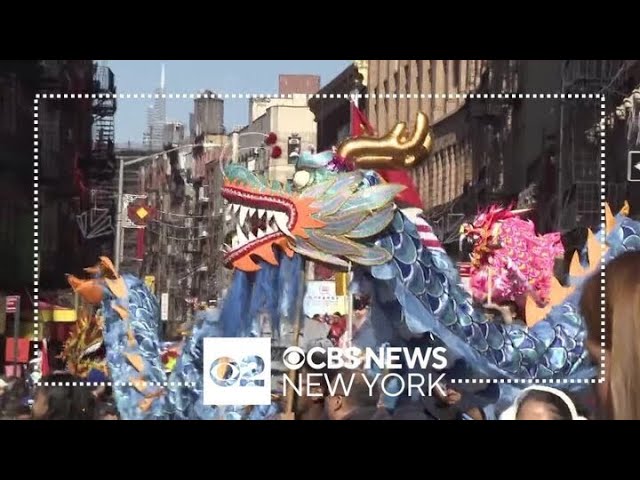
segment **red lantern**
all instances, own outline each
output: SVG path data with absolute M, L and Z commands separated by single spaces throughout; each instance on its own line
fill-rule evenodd
M 278 146 L 276 144 L 271 150 L 271 157 L 275 159 L 277 159 L 281 157 L 282 153 L 282 149 Z
M 277 136 L 274 132 L 270 132 L 266 137 L 264 141 L 264 144 L 268 146 L 274 145 L 277 141 Z

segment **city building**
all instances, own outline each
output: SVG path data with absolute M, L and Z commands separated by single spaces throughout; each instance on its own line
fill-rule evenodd
M 279 95 L 302 94 L 314 94 L 320 90 L 320 76 L 316 75 L 309 75 L 281 74 L 279 77 Z
M 164 126 L 164 134 L 163 136 L 165 145 L 170 144 L 179 145 L 185 143 L 185 131 L 184 124 L 180 122 L 174 121 L 167 121 Z
M 163 63 L 161 71 L 160 86 L 154 92 L 154 100 L 152 105 L 148 107 L 147 114 L 147 129 L 143 136 L 143 141 L 147 146 L 148 150 L 157 152 L 162 151 L 164 146 L 167 142 L 165 140 L 165 126 L 167 122 L 166 109 L 165 74 L 165 67 Z
M 168 309 L 169 315 L 165 333 L 170 337 L 175 336 L 180 324 L 189 320 L 192 311 L 190 299 L 196 297 L 199 289 L 198 281 L 201 273 L 207 271 L 207 249 L 208 232 L 200 219 L 206 216 L 206 201 L 198 197 L 192 181 L 192 162 L 187 159 L 193 152 L 185 150 L 170 151 L 152 156 L 137 169 L 138 185 L 134 193 L 141 196 L 139 201 L 153 209 L 153 216 L 143 229 L 133 228 L 125 230 L 123 268 L 128 259 L 130 263 L 139 262 L 140 276 L 152 278 L 155 293 L 160 300 L 163 294 L 168 294 Z
M 204 134 L 203 141 L 210 143 L 223 144 L 227 142 L 226 134 L 226 130 L 224 126 L 224 100 L 210 90 L 205 90 L 201 92 L 201 97 L 194 100 L 194 112 L 190 114 L 189 124 L 191 143 L 195 143 L 196 138 Z
M 628 151 L 638 150 L 638 97 L 635 91 L 640 84 L 640 60 L 564 60 L 562 72 L 563 94 L 602 93 L 605 97 L 605 110 L 601 111 L 601 99 L 597 98 L 589 101 L 565 102 L 562 114 L 562 150 L 560 154 L 560 171 L 558 178 L 562 195 L 561 202 L 563 215 L 560 219 L 561 227 L 566 230 L 583 226 L 597 226 L 600 222 L 601 203 L 600 154 L 601 150 L 600 125 L 604 118 L 605 142 L 603 148 L 606 155 L 606 198 L 616 212 L 627 199 L 633 207 L 640 202 L 640 189 L 637 183 L 628 181 Z
M 140 276 L 150 279 L 156 294 L 161 300 L 165 293 L 168 299 L 168 319 L 165 332 L 167 338 L 177 337 L 179 328 L 191 319 L 195 302 L 217 299 L 226 285 L 226 277 L 223 271 L 221 247 L 224 233 L 222 202 L 220 194 L 222 178 L 217 160 L 222 155 L 222 147 L 206 148 L 199 146 L 177 150 L 167 144 L 167 151 L 151 156 L 136 168 L 135 173 L 137 180 L 125 185 L 125 192 L 140 196 L 134 199 L 153 209 L 153 217 L 146 223 L 144 228 L 126 228 L 123 233 L 123 251 L 122 268 L 128 271 L 139 272 Z M 132 158 L 145 155 L 145 152 L 120 152 Z M 196 136 L 195 144 L 204 144 L 205 133 Z M 125 183 L 131 178 L 125 170 Z
M 33 231 L 33 199 L 31 194 L 33 187 L 33 99 L 39 88 L 42 71 L 42 65 L 37 61 L 2 61 L 0 65 L 0 232 L 0 255 L 12 261 L 6 262 L 0 272 L 0 292 L 5 293 L 20 290 L 32 281 Z M 0 314 L 4 317 L 4 308 Z
M 445 240 L 449 233 L 455 229 L 464 216 L 460 209 L 440 208 L 444 206 L 449 206 L 468 189 L 479 172 L 474 170 L 474 161 L 471 149 L 472 131 L 468 121 L 468 113 L 464 108 L 468 102 L 461 93 L 475 91 L 479 85 L 482 72 L 486 69 L 486 61 L 480 60 L 368 60 L 368 88 L 369 96 L 366 112 L 372 125 L 380 134 L 388 131 L 399 121 L 405 121 L 411 129 L 419 111 L 426 113 L 433 129 L 435 140 L 432 154 L 425 164 L 412 172 L 431 221 L 441 237 Z
M 344 98 L 345 94 L 351 94 L 357 91 L 360 96 L 358 100 L 358 107 L 364 111 L 367 105 L 366 99 L 368 74 L 368 61 L 355 61 L 318 91 L 319 97 L 310 98 L 308 102 L 309 108 L 313 113 L 317 122 L 317 139 L 316 144 L 319 151 L 328 150 L 350 135 L 350 99 Z M 337 99 L 335 94 L 340 94 Z
M 637 217 L 640 211 L 637 207 L 640 203 L 640 181 L 628 181 L 630 174 L 632 180 L 637 180 L 639 172 L 635 168 L 636 161 L 630 161 L 629 152 L 640 150 L 640 60 L 626 60 L 620 67 L 620 75 L 603 92 L 610 103 L 616 106 L 616 114 L 608 124 L 610 128 L 607 134 L 607 163 L 606 167 L 608 183 L 607 188 L 607 197 L 614 211 L 620 208 L 626 199 L 632 207 L 630 214 Z
M 598 228 L 601 208 L 599 170 L 601 104 L 596 94 L 606 91 L 607 183 L 607 199 L 619 208 L 623 198 L 633 198 L 634 190 L 625 179 L 627 154 L 631 146 L 627 138 L 628 116 L 615 120 L 615 108 L 624 101 L 623 93 L 631 94 L 639 81 L 637 61 L 575 60 L 403 60 L 369 61 L 369 98 L 367 114 L 379 132 L 386 132 L 396 121 L 406 121 L 411 126 L 419 109 L 430 117 L 435 139 L 434 151 L 422 167 L 413 172 L 430 221 L 445 243 L 456 241 L 459 224 L 474 215 L 484 205 L 496 202 L 517 203 L 519 207 L 534 209 L 530 216 L 541 231 L 561 230 L 569 254 L 583 242 L 587 227 Z M 488 98 L 467 98 L 466 93 L 488 94 Z M 549 93 L 564 93 L 564 98 L 546 98 Z M 524 98 L 496 93 L 513 93 L 526 94 Z
M 250 100 L 250 123 L 235 133 L 239 133 L 238 160 L 245 162 L 258 173 L 265 175 L 270 180 L 276 180 L 284 184 L 293 178 L 297 156 L 303 149 L 315 149 L 317 137 L 317 126 L 314 116 L 307 103 L 307 94 L 294 93 L 288 98 L 263 98 Z M 264 136 L 272 132 L 278 137 L 276 145 L 282 152 L 281 158 L 272 158 L 266 155 L 266 150 L 262 149 Z
M 83 267 L 92 264 L 101 252 L 104 237 L 91 235 L 91 221 L 83 232 L 79 226 L 77 218 L 87 211 L 87 216 L 100 205 L 92 193 L 100 179 L 107 180 L 113 173 L 113 166 L 110 162 L 109 153 L 113 147 L 113 113 L 103 108 L 103 103 L 90 99 L 43 99 L 38 103 L 39 133 L 40 199 L 40 226 L 44 234 L 40 243 L 40 284 L 43 289 L 65 288 L 66 284 L 65 273 L 77 271 Z M 44 73 L 38 90 L 42 92 L 85 92 L 89 93 L 100 92 L 114 86 L 113 77 L 110 85 L 102 82 L 100 76 L 103 71 L 91 61 L 48 60 L 40 62 Z M 60 252 L 74 252 L 68 255 L 60 255 Z
M 99 247 L 99 240 L 88 239 L 79 231 L 77 217 L 91 205 L 91 191 L 101 158 L 93 158 L 96 145 L 92 140 L 92 127 L 97 110 L 92 99 L 41 98 L 34 109 L 35 93 L 93 93 L 99 91 L 96 85 L 97 67 L 89 60 L 0 61 L 0 254 L 8 260 L 0 271 L 0 350 L 4 361 L 3 337 L 6 331 L 12 337 L 14 317 L 5 315 L 5 298 L 7 294 L 20 295 L 21 322 L 17 334 L 23 339 L 33 338 L 33 297 L 32 293 L 34 260 L 39 272 L 38 293 L 41 300 L 56 297 L 60 290 L 68 287 L 65 275 L 90 264 L 85 262 Z M 39 214 L 37 237 L 34 237 L 34 160 L 38 168 L 37 181 Z M 34 158 L 34 118 L 38 127 L 36 140 L 39 154 Z M 38 246 L 39 256 L 34 259 L 34 241 Z
M 428 217 L 445 243 L 456 241 L 459 225 L 484 205 L 495 202 L 507 203 L 517 202 L 519 194 L 533 182 L 531 165 L 542 160 L 557 129 L 560 102 L 552 100 L 527 100 L 510 97 L 468 98 L 467 93 L 555 92 L 560 88 L 559 61 L 467 60 L 391 60 L 369 62 L 369 100 L 367 114 L 379 132 L 386 132 L 398 121 L 406 121 L 411 128 L 419 111 L 426 113 L 430 119 L 435 139 L 432 155 L 413 175 L 422 197 Z

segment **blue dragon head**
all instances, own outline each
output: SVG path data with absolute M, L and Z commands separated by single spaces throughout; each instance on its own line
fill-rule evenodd
M 386 182 L 375 170 L 385 168 L 409 168 L 417 165 L 427 157 L 431 149 L 432 139 L 426 115 L 419 113 L 413 135 L 408 135 L 406 124 L 400 123 L 389 133 L 381 138 L 367 137 L 349 138 L 340 145 L 335 153 L 325 152 L 314 155 L 305 152 L 298 163 L 298 171 L 291 185 L 283 186 L 277 182 L 270 182 L 256 175 L 240 164 L 232 164 L 225 167 L 222 195 L 227 204 L 227 219 L 231 221 L 232 233 L 230 244 L 223 247 L 227 266 L 247 272 L 257 271 L 261 260 L 276 266 L 278 257 L 274 253 L 275 246 L 290 258 L 294 253 L 339 267 L 346 267 L 348 262 L 368 266 L 383 264 L 391 259 L 389 252 L 367 241 L 384 230 L 393 219 L 396 208 L 395 199 L 407 186 Z

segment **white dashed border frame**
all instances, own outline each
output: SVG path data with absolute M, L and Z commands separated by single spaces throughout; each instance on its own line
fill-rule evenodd
M 34 276 L 33 299 L 34 305 L 33 336 L 37 339 L 40 333 L 39 314 L 39 140 L 39 105 L 41 100 L 74 99 L 152 99 L 156 98 L 183 99 L 213 98 L 226 99 L 298 98 L 305 96 L 309 98 L 356 100 L 355 94 L 247 94 L 239 93 L 211 94 L 200 93 L 184 94 L 149 94 L 67 93 L 39 93 L 34 98 L 34 184 L 33 196 L 34 206 Z M 600 99 L 600 189 L 601 211 L 601 231 L 605 232 L 606 218 L 605 212 L 606 194 L 606 103 L 605 95 L 597 93 L 473 93 L 435 94 L 361 94 L 356 98 L 416 99 L 430 98 L 505 99 Z M 600 378 L 589 379 L 450 379 L 451 384 L 505 383 L 514 384 L 603 383 L 606 375 L 605 360 L 605 293 L 606 289 L 605 258 L 603 248 L 601 259 L 600 281 L 601 301 L 601 361 Z M 66 382 L 63 386 L 93 387 L 136 386 L 132 383 L 112 382 Z M 148 382 L 154 386 L 195 386 L 190 383 L 170 382 Z M 42 355 L 36 342 L 34 352 L 36 359 Z M 49 382 L 38 382 L 37 385 L 52 386 Z

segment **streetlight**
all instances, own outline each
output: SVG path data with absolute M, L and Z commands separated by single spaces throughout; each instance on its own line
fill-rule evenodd
M 124 188 L 124 168 L 137 164 L 149 159 L 171 152 L 188 148 L 192 148 L 198 146 L 206 148 L 221 147 L 217 144 L 205 143 L 203 144 L 192 144 L 184 145 L 150 155 L 126 161 L 121 156 L 119 160 L 119 170 L 118 187 L 117 200 L 116 227 L 114 249 L 114 264 L 116 271 L 119 271 L 122 253 L 121 250 L 122 227 L 123 221 L 122 217 Z

